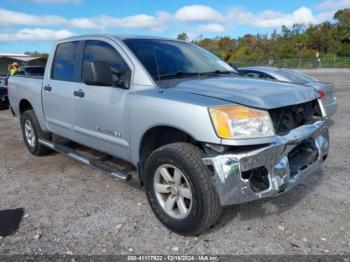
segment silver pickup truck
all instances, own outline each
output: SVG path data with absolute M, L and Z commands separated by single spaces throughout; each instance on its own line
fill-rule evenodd
M 286 83 L 242 78 L 227 64 L 209 52 L 193 44 L 162 38 L 127 36 L 93 35 L 69 38 L 54 43 L 43 77 L 15 76 L 9 78 L 9 97 L 12 108 L 20 120 L 25 144 L 33 155 L 42 155 L 54 150 L 122 180 L 127 180 L 137 173 L 141 184 L 145 186 L 147 198 L 154 213 L 164 225 L 174 232 L 185 235 L 195 235 L 210 227 L 217 221 L 223 206 L 276 196 L 286 192 L 299 183 L 303 178 L 316 171 L 327 157 L 329 144 L 328 128 L 325 122 L 326 113 L 318 94 L 312 88 Z M 122 165 L 115 162 L 116 158 L 128 164 Z M 80 150 L 80 146 L 90 150 Z

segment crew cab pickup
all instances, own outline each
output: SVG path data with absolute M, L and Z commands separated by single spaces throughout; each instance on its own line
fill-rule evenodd
M 136 177 L 145 188 L 147 197 L 153 211 L 160 221 L 172 231 L 185 235 L 195 235 L 213 225 L 219 217 L 223 206 L 277 196 L 290 190 L 304 178 L 317 171 L 327 156 L 329 147 L 328 128 L 325 122 L 326 113 L 318 93 L 313 88 L 286 83 L 248 79 L 238 76 L 230 66 L 211 53 L 193 44 L 164 38 L 128 36 L 90 35 L 61 40 L 54 44 L 43 76 L 12 76 L 9 80 L 9 97 L 12 108 L 20 120 L 25 146 L 33 155 L 42 155 L 55 150 L 122 180 Z M 79 149 L 79 145 L 95 152 L 91 154 Z M 125 161 L 125 165 L 115 164 L 115 159 Z

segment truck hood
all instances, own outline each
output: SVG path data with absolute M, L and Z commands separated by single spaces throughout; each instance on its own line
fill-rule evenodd
M 180 82 L 176 87 L 177 90 L 203 96 L 210 97 L 248 106 L 253 107 L 267 109 L 272 109 L 307 102 L 316 99 L 317 95 L 314 89 L 310 87 L 281 82 L 232 77 L 216 77 L 214 78 L 207 78 L 184 81 Z

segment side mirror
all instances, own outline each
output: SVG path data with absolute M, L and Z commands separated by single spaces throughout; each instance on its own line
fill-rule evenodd
M 85 61 L 83 66 L 84 70 L 84 82 L 88 85 L 110 86 L 112 86 L 112 72 L 107 62 L 101 61 Z
M 117 69 L 112 69 L 112 80 L 116 85 L 117 86 L 124 89 L 128 89 L 129 87 L 130 71 L 124 66 L 121 67 Z
M 123 67 L 119 69 L 112 69 L 111 71 L 113 76 L 114 75 L 115 75 L 119 77 L 124 74 L 125 74 L 127 70 Z

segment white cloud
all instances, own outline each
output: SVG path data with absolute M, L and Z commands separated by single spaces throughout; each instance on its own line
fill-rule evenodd
M 316 19 L 318 23 L 323 22 L 328 20 L 328 21 L 333 19 L 335 12 L 341 9 L 348 8 L 350 8 L 350 0 L 326 0 L 316 5 L 317 8 L 322 11 L 318 14 L 316 15 Z
M 326 12 L 322 12 L 316 15 L 315 18 L 317 22 L 317 23 L 321 23 L 325 21 L 329 21 L 333 19 L 335 11 L 328 11 Z
M 142 29 L 157 30 L 163 27 L 168 25 L 168 22 L 172 19 L 171 14 L 164 12 L 158 12 L 156 16 L 152 16 L 144 14 L 141 14 L 119 18 L 108 16 L 101 16 L 93 18 L 78 18 L 70 20 L 70 25 L 73 27 L 84 29 L 102 30 L 111 27 L 116 27 L 132 29 Z
M 288 26 L 298 23 L 302 23 L 307 24 L 317 22 L 312 12 L 309 8 L 305 7 L 301 7 L 290 14 L 286 14 L 278 12 L 271 10 L 267 10 L 259 13 L 255 13 L 245 11 L 241 9 L 233 9 L 228 13 L 228 18 L 233 22 L 259 27 L 270 28 L 275 28 L 279 27 L 283 25 Z
M 326 0 L 316 5 L 317 8 L 321 10 L 337 10 L 346 8 L 350 8 L 350 0 Z
M 156 17 L 147 15 L 145 14 L 137 14 L 139 15 L 130 16 L 122 18 L 112 18 L 110 22 L 112 26 L 128 28 L 133 29 L 144 28 L 142 29 L 149 28 L 153 28 L 157 26 L 157 21 Z
M 67 20 L 62 17 L 58 16 L 48 16 L 50 15 L 40 16 L 32 15 L 25 13 L 21 12 L 17 12 L 5 9 L 0 8 L 0 25 L 4 26 L 5 25 L 55 25 L 65 23 L 66 21 Z
M 16 32 L 12 33 L 0 33 L 0 41 L 18 41 L 22 40 L 26 41 L 30 40 L 39 41 L 46 41 L 57 40 L 69 37 L 74 35 L 75 34 L 67 30 L 53 30 L 37 28 L 35 29 L 22 29 Z
M 203 32 L 224 32 L 225 30 L 226 29 L 222 26 L 224 25 L 212 23 L 210 24 L 205 25 L 201 25 L 198 27 L 198 31 Z
M 156 21 L 155 17 L 143 14 L 121 18 L 117 18 L 109 16 L 105 16 L 105 15 L 93 18 L 78 18 L 70 20 L 70 25 L 73 27 L 84 29 L 102 30 L 111 27 L 122 27 L 135 29 L 138 28 L 150 28 L 156 25 Z
M 203 5 L 192 5 L 190 6 L 185 6 L 177 10 L 174 16 L 176 20 L 183 22 L 193 22 L 218 21 L 222 19 L 223 17 L 221 13 L 211 7 Z
M 320 11 L 314 14 L 310 8 L 306 7 L 302 7 L 290 13 L 284 13 L 273 10 L 267 10 L 255 13 L 241 8 L 234 8 L 222 13 L 211 7 L 206 5 L 190 5 L 181 7 L 173 13 L 159 12 L 153 15 L 143 13 L 124 17 L 119 17 L 103 15 L 99 15 L 94 17 L 77 17 L 69 19 L 62 16 L 48 15 L 34 15 L 23 12 L 12 11 L 4 8 L 0 8 L 0 28 L 8 30 L 10 33 L 3 31 L 0 35 L 0 41 L 10 41 L 11 39 L 22 40 L 42 40 L 63 38 L 72 35 L 73 28 L 94 31 L 105 31 L 112 28 L 122 28 L 132 30 L 140 29 L 151 31 L 164 31 L 169 28 L 176 28 L 180 31 L 193 32 L 197 34 L 209 32 L 223 32 L 231 30 L 237 24 L 241 24 L 264 28 L 278 28 L 283 25 L 290 26 L 296 23 L 317 23 L 332 19 L 335 10 L 346 7 L 350 5 L 350 0 L 325 0 L 316 6 Z M 38 3 L 49 4 L 82 3 L 83 0 L 25 0 Z M 62 30 L 36 29 L 29 29 L 30 26 L 43 27 L 41 26 L 58 28 L 62 26 Z M 26 28 L 13 33 L 11 26 L 18 26 L 22 24 Z
M 75 18 L 70 21 L 71 26 L 74 27 L 84 29 L 98 29 L 98 25 L 96 19 L 82 18 Z
M 84 2 L 81 0 L 32 0 L 30 1 L 36 3 L 41 4 L 81 4 Z
M 93 30 L 102 30 L 111 27 L 117 27 L 135 29 L 141 29 L 158 30 L 169 24 L 169 22 L 172 18 L 171 14 L 164 12 L 159 12 L 154 16 L 144 14 L 140 14 L 120 18 L 102 15 L 97 17 L 89 18 L 74 18 L 69 20 L 60 16 L 50 16 L 46 15 L 42 16 L 33 15 L 22 12 L 18 12 L 0 8 L 0 25 L 4 26 L 15 25 L 51 25 L 68 25 L 77 28 Z M 45 0 L 37 0 L 41 2 Z

